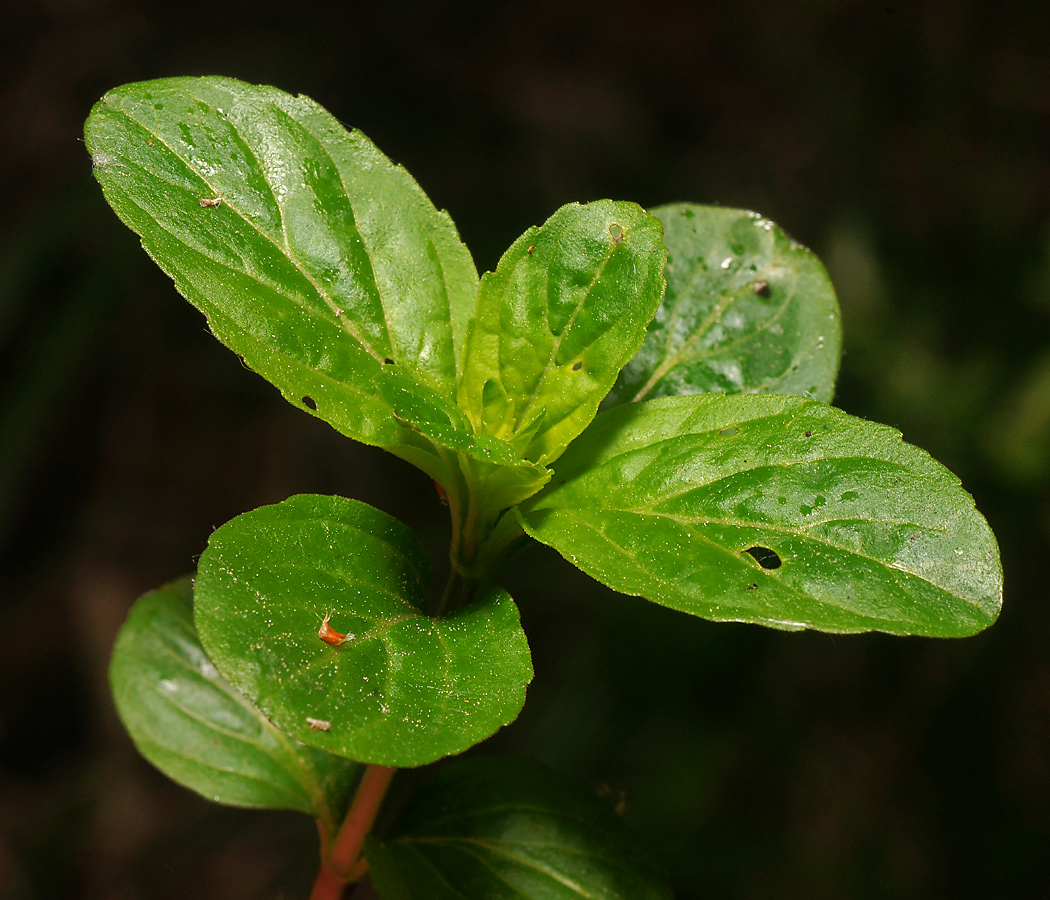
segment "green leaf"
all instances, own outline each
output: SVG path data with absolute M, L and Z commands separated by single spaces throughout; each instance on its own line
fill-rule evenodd
M 670 900 L 672 894 L 640 852 L 624 824 L 608 805 L 577 783 L 536 763 L 514 758 L 478 757 L 452 761 L 411 797 L 385 842 L 369 837 L 365 851 L 374 885 L 383 900 L 626 900 Z
M 504 591 L 490 588 L 473 604 L 437 620 L 422 614 L 430 573 L 427 555 L 411 531 L 392 517 L 361 503 L 337 497 L 302 495 L 239 516 L 214 532 L 201 559 L 195 587 L 195 619 L 203 646 L 219 671 L 283 730 L 309 745 L 363 762 L 414 767 L 466 749 L 512 721 L 521 710 L 532 671 L 529 650 L 514 603 Z M 347 640 L 333 645 L 318 637 L 324 621 Z M 309 720 L 325 722 L 323 731 Z
M 604 412 L 558 462 L 551 485 L 521 508 L 526 531 L 611 588 L 712 620 L 753 622 L 785 629 L 813 628 L 834 632 L 878 631 L 948 637 L 972 634 L 992 624 L 1001 606 L 1002 576 L 996 539 L 955 476 L 890 428 L 860 420 L 817 402 L 779 395 L 705 395 L 629 404 Z
M 476 317 L 470 321 L 467 334 L 467 362 L 459 387 L 459 404 L 467 411 L 476 432 L 497 436 L 509 442 L 519 454 L 542 465 L 551 462 L 587 426 L 624 365 L 638 350 L 664 289 L 662 272 L 666 255 L 659 222 L 637 205 L 604 200 L 585 205 L 571 204 L 560 208 L 541 228 L 531 228 L 506 251 L 495 272 L 486 274 L 481 281 Z
M 628 401 L 711 392 L 796 394 L 831 402 L 841 354 L 841 329 L 837 300 L 825 268 L 811 251 L 792 241 L 776 224 L 749 211 L 679 203 L 651 211 L 663 222 L 668 258 L 666 269 L 667 291 L 639 353 L 625 366 L 605 407 Z
M 139 598 L 119 632 L 108 676 L 119 716 L 140 753 L 169 777 L 216 802 L 240 806 L 296 809 L 323 820 L 332 832 L 344 815 L 356 764 L 306 746 L 278 730 L 217 672 L 200 645 L 192 624 L 190 578 L 184 578 Z
M 418 434 L 418 440 L 407 440 L 393 452 L 425 471 L 442 484 L 447 491 L 452 491 L 461 473 L 469 480 L 477 504 L 485 510 L 479 515 L 486 520 L 499 511 L 515 505 L 538 491 L 550 478 L 550 470 L 527 460 L 518 455 L 508 442 L 490 435 L 475 433 L 463 410 L 434 391 L 429 391 L 389 367 L 378 385 L 380 395 L 389 406 L 398 422 Z
M 406 171 L 390 162 L 359 131 L 349 132 L 312 100 L 220 77 L 165 79 L 126 85 L 109 92 L 94 108 L 85 128 L 87 146 L 107 200 L 177 287 L 205 315 L 214 334 L 299 407 L 310 410 L 353 439 L 390 448 L 412 439 L 377 393 L 385 359 L 397 364 L 416 381 L 454 400 L 458 361 L 463 359 L 466 322 L 475 309 L 478 275 L 447 214 L 438 212 Z

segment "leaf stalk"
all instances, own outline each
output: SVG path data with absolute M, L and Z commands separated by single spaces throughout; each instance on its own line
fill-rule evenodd
M 360 878 L 368 867 L 362 865 L 361 853 L 366 835 L 372 827 L 381 804 L 397 769 L 389 766 L 369 765 L 362 778 L 347 816 L 323 859 L 310 896 L 310 900 L 339 900 L 346 885 Z

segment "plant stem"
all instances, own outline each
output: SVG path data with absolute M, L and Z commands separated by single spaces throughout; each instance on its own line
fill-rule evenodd
M 346 885 L 363 873 L 358 865 L 365 837 L 372 826 L 386 792 L 396 771 L 395 767 L 370 765 L 364 773 L 349 811 L 322 863 L 309 900 L 339 900 Z
M 446 614 L 450 610 L 453 600 L 462 590 L 464 579 L 462 575 L 453 568 L 446 583 L 443 593 L 435 613 L 435 617 L 440 617 Z

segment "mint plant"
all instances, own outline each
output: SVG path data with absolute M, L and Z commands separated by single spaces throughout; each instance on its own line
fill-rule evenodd
M 994 622 L 1001 604 L 1001 570 L 995 538 L 956 478 L 897 432 L 830 407 L 840 356 L 839 315 L 833 288 L 819 260 L 768 220 L 744 211 L 679 203 L 653 210 L 610 200 L 568 205 L 522 235 L 481 280 L 448 215 L 437 210 L 407 173 L 309 99 L 222 78 L 175 78 L 118 87 L 96 104 L 86 125 L 86 142 L 107 201 L 221 340 L 295 405 L 352 439 L 387 449 L 432 477 L 451 514 L 450 578 L 435 588 L 426 551 L 408 528 L 378 509 L 341 497 L 301 495 L 241 515 L 213 532 L 195 574 L 140 598 L 118 637 L 109 674 L 118 711 L 138 750 L 168 776 L 222 804 L 301 810 L 317 819 L 322 847 L 314 900 L 337 897 L 367 870 L 381 898 L 655 898 L 671 896 L 613 811 L 589 792 L 532 762 L 468 756 L 442 767 L 380 836 L 369 833 L 394 771 L 460 754 L 517 718 L 534 672 L 515 601 L 495 583 L 507 558 L 535 539 L 611 588 L 704 618 L 795 629 L 952 637 L 974 634 Z

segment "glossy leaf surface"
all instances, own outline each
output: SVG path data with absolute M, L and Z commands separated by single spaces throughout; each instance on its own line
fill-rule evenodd
M 185 578 L 143 596 L 134 606 L 118 636 L 108 675 L 119 715 L 138 750 L 167 776 L 216 802 L 240 806 L 295 809 L 321 819 L 333 829 L 344 814 L 351 782 L 358 767 L 349 761 L 306 746 L 278 730 L 218 673 L 200 646 L 192 622 L 190 578 Z
M 666 257 L 659 221 L 634 204 L 599 200 L 586 205 L 572 204 L 560 208 L 541 228 L 531 228 L 506 251 L 495 270 L 482 278 L 476 316 L 468 325 L 466 366 L 459 387 L 459 403 L 468 413 L 476 431 L 505 439 L 524 457 L 543 465 L 551 461 L 587 426 L 624 365 L 638 349 L 664 290 L 662 271 Z
M 1001 602 L 1002 577 L 996 540 L 957 478 L 890 428 L 856 419 L 834 408 L 800 398 L 774 395 L 706 395 L 629 404 L 605 411 L 557 463 L 551 486 L 521 507 L 529 533 L 611 588 L 709 619 L 758 623 L 784 629 L 812 628 L 834 632 L 879 631 L 937 636 L 961 636 L 978 632 L 997 618 Z
M 827 272 L 814 253 L 794 242 L 776 224 L 749 211 L 691 204 L 675 204 L 651 210 L 662 221 L 668 253 L 666 294 L 638 354 L 625 366 L 605 406 L 634 400 L 712 392 L 797 394 L 830 403 L 841 357 L 841 331 L 838 303 Z
M 478 493 L 477 502 L 495 512 L 515 505 L 538 491 L 550 478 L 550 470 L 521 457 L 506 441 L 488 434 L 475 434 L 463 410 L 436 392 L 428 390 L 389 369 L 379 383 L 379 392 L 399 423 L 416 433 L 416 439 L 409 439 L 392 451 L 425 471 L 449 490 L 464 468 L 472 468 L 473 489 Z M 457 454 L 467 457 L 470 461 L 455 458 Z
M 547 768 L 521 758 L 475 757 L 451 762 L 412 796 L 385 842 L 370 838 L 366 848 L 372 880 L 383 900 L 668 900 L 672 894 L 636 848 L 637 843 L 611 808 L 583 786 Z
M 492 588 L 472 604 L 436 620 L 422 612 L 430 576 L 428 556 L 409 529 L 393 518 L 359 502 L 336 497 L 301 495 L 239 516 L 214 532 L 201 559 L 195 589 L 195 620 L 204 647 L 219 670 L 283 730 L 310 745 L 363 762 L 412 767 L 467 749 L 517 717 L 533 672 L 528 647 L 513 600 L 501 590 Z M 318 635 L 327 615 L 328 627 L 347 639 L 329 644 Z M 310 719 L 327 724 L 319 731 Z
M 376 392 L 385 359 L 398 364 L 417 381 L 454 400 L 458 359 L 462 359 L 465 325 L 476 304 L 477 275 L 448 215 L 437 211 L 405 170 L 391 163 L 359 131 L 349 132 L 312 100 L 222 77 L 165 79 L 126 85 L 109 92 L 94 108 L 86 126 L 86 141 L 107 200 L 179 289 L 206 316 L 212 332 L 299 407 L 310 410 L 348 436 L 376 446 L 396 446 L 409 438 Z

